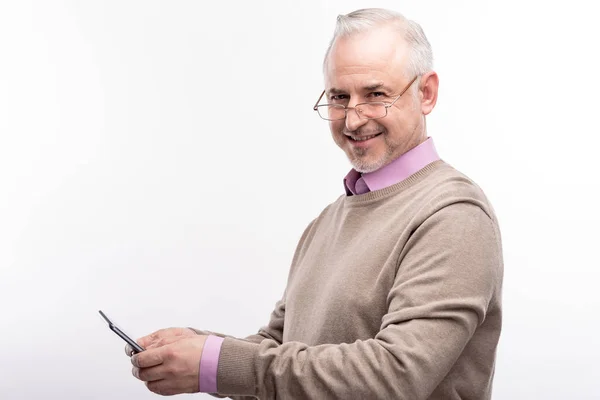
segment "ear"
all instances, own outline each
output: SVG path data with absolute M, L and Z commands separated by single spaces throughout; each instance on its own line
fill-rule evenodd
M 429 72 L 429 73 L 422 75 L 419 87 L 419 90 L 421 94 L 421 110 L 423 115 L 428 115 L 432 111 L 436 104 L 437 100 L 438 93 L 439 79 L 437 73 L 433 71 Z

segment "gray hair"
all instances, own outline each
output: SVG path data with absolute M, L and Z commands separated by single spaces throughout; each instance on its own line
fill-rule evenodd
M 323 68 L 325 69 L 330 52 L 337 38 L 342 37 L 347 37 L 357 33 L 368 31 L 385 25 L 389 25 L 397 29 L 403 35 L 405 40 L 409 47 L 409 56 L 406 73 L 409 78 L 429 72 L 433 69 L 433 56 L 431 46 L 425 35 L 424 31 L 418 23 L 406 18 L 400 13 L 384 9 L 375 8 L 357 10 L 345 15 L 338 15 L 333 38 L 331 40 L 323 61 Z

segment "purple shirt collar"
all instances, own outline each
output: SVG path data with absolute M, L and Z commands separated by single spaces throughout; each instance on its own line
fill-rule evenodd
M 347 195 L 363 194 L 372 191 L 379 190 L 400 182 L 412 175 L 427 165 L 440 159 L 435 148 L 432 138 L 428 137 L 427 140 L 402 155 L 387 165 L 373 172 L 362 174 L 353 169 L 348 173 L 344 179 L 344 185 Z

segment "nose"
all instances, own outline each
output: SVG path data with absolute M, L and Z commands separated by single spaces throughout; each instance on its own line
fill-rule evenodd
M 368 122 L 368 119 L 364 118 L 359 118 L 358 112 L 355 108 L 351 108 L 347 110 L 345 122 L 346 129 L 349 131 L 355 131 L 362 126 Z

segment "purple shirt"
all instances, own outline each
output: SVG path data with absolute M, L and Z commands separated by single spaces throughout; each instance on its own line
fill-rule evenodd
M 412 175 L 427 165 L 440 159 L 436 151 L 432 138 L 428 137 L 426 141 L 415 147 L 387 165 L 371 173 L 360 173 L 353 169 L 344 177 L 344 185 L 347 196 L 367 193 L 371 191 L 379 190 L 400 182 Z M 216 336 L 210 335 L 206 340 L 200 362 L 199 381 L 200 392 L 211 393 L 217 393 L 217 369 L 221 347 L 224 339 Z
M 217 370 L 219 357 L 221 348 L 224 338 L 212 335 L 209 335 L 204 344 L 203 351 L 201 356 L 199 372 L 199 391 L 207 393 L 217 393 Z

